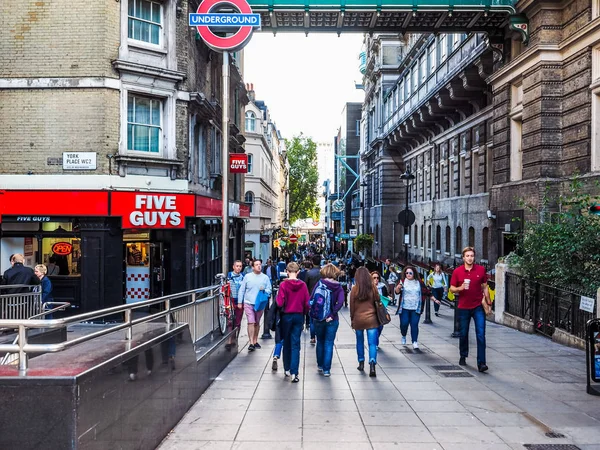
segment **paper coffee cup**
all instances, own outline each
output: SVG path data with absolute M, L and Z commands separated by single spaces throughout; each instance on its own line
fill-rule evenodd
M 470 285 L 470 281 L 472 280 L 469 279 L 465 279 L 464 282 L 465 286 L 465 290 L 468 290 Z

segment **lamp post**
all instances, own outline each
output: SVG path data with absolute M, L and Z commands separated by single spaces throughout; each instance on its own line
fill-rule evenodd
M 399 177 L 406 182 L 406 198 L 405 209 L 404 232 L 405 261 L 406 264 L 408 264 L 408 247 L 410 238 L 409 223 L 409 213 L 408 215 L 409 206 L 410 181 L 416 178 L 409 170 L 408 167 L 405 172 Z

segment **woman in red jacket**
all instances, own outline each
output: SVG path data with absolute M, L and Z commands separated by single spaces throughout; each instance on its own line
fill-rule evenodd
M 283 343 L 283 362 L 286 377 L 291 375 L 293 384 L 299 382 L 298 374 L 299 370 L 300 346 L 300 338 L 304 321 L 304 316 L 308 314 L 309 302 L 309 294 L 306 284 L 302 281 L 297 279 L 299 268 L 298 264 L 292 262 L 287 265 L 286 271 L 288 275 L 288 279 L 284 280 L 280 285 L 276 301 L 279 308 L 281 308 L 281 327 Z

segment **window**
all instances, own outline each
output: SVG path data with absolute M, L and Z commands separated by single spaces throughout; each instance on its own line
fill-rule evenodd
M 421 242 L 420 244 L 421 248 L 424 248 L 425 244 L 425 237 L 424 228 L 424 224 L 421 225 L 421 231 L 420 229 L 421 235 Z
M 444 34 L 440 36 L 440 63 L 442 63 L 446 60 L 447 56 L 448 44 L 447 36 L 448 35 Z
M 416 92 L 419 86 L 419 75 L 418 66 L 416 65 L 414 65 L 412 69 L 412 80 L 413 92 Z
M 252 173 L 253 161 L 253 156 L 252 154 L 248 154 L 247 173 L 250 174 Z
M 158 154 L 161 148 L 162 124 L 162 101 L 159 99 L 144 97 L 128 94 L 128 100 L 127 123 L 127 150 L 155 153 Z
M 222 154 L 221 156 L 222 140 L 222 136 L 220 131 L 213 127 L 211 131 L 211 141 L 212 147 L 211 158 L 211 175 L 221 175 L 221 162 Z
M 245 114 L 245 130 L 248 132 L 255 132 L 256 130 L 256 118 L 255 114 L 251 111 L 247 111 Z
M 408 73 L 405 78 L 404 83 L 406 89 L 406 93 L 405 98 L 407 100 L 410 98 L 411 94 L 411 85 L 410 76 Z
M 482 232 L 482 259 L 487 260 L 485 261 L 489 260 L 489 228 L 485 227 Z
M 600 17 L 600 0 L 593 0 L 592 3 L 592 19 L 594 19 Z
M 421 84 L 423 84 L 427 78 L 428 74 L 427 67 L 427 55 L 426 53 L 421 56 L 419 63 L 419 67 L 420 73 Z
M 356 120 L 356 128 L 355 132 L 356 136 L 360 136 L 360 120 Z
M 128 13 L 128 38 L 144 42 L 155 45 L 161 45 L 162 27 L 162 7 L 161 3 L 144 0 L 129 0 Z
M 208 171 L 207 160 L 207 133 L 206 128 L 198 123 L 195 128 L 195 143 L 196 151 L 198 162 L 197 171 L 198 169 L 198 182 L 205 185 L 209 177 Z
M 462 239 L 462 229 L 460 226 L 456 228 L 455 245 L 455 250 L 456 254 L 459 254 L 462 250 L 463 246 Z
M 436 45 L 435 40 L 428 48 L 429 71 L 430 74 L 434 73 L 436 69 L 437 60 L 436 55 Z
M 522 124 L 523 102 L 523 89 L 522 84 L 512 86 L 511 94 L 510 129 L 510 181 L 518 181 L 522 179 Z
M 245 202 L 249 207 L 250 213 L 253 213 L 254 203 L 254 195 L 251 191 L 247 191 L 245 195 Z
M 430 225 L 428 225 L 428 233 L 427 244 L 427 248 L 430 249 L 432 248 L 432 226 Z
M 441 226 L 438 225 L 436 228 L 436 238 L 435 247 L 437 252 L 441 252 Z
M 462 36 L 462 34 L 458 33 L 454 34 L 453 33 L 452 47 L 452 51 L 456 50 L 460 44 Z
M 418 225 L 415 224 L 414 227 L 414 246 L 417 247 L 418 243 Z
M 473 227 L 469 227 L 468 234 L 468 246 L 473 247 L 475 247 L 475 231 Z
M 405 95 L 405 90 L 404 81 L 402 80 L 400 84 L 399 93 L 399 103 L 397 103 L 401 106 L 404 101 Z
M 451 230 L 450 226 L 448 226 L 446 227 L 445 238 L 445 253 L 449 255 L 451 254 Z

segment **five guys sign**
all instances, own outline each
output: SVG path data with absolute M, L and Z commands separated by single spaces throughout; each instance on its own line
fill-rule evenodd
M 111 196 L 111 215 L 122 216 L 122 229 L 133 228 L 185 228 L 185 217 L 193 217 L 195 213 L 195 196 L 188 194 L 172 194 L 127 192 L 113 192 Z
M 248 155 L 244 153 L 239 153 L 235 154 L 230 154 L 230 173 L 247 173 Z

